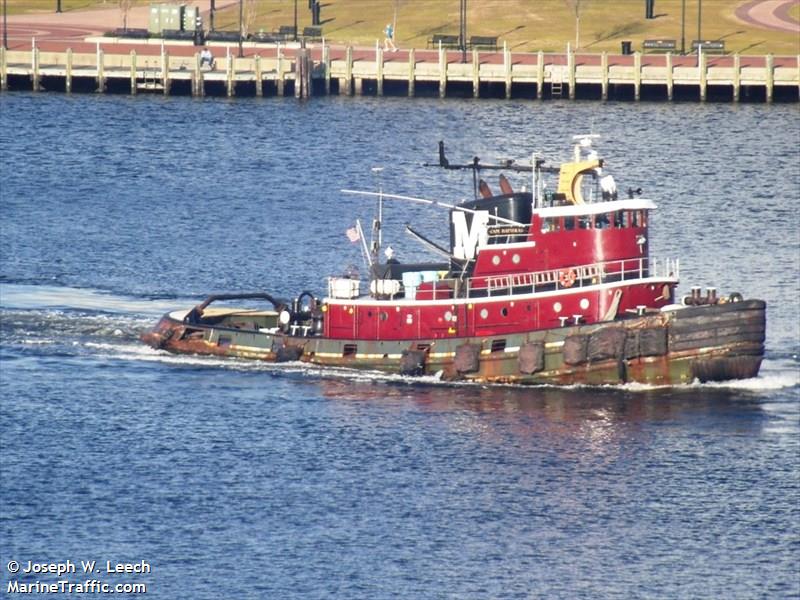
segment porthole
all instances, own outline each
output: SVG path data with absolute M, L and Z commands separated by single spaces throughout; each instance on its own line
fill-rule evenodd
M 503 317 L 507 317 L 508 315 L 508 309 L 507 307 L 503 307 L 500 312 Z
M 584 298 L 580 300 L 580 305 L 581 309 L 585 310 L 589 307 L 590 303 L 588 299 Z
M 492 258 L 492 264 L 496 266 L 499 265 L 501 260 L 499 255 L 495 254 Z
M 381 311 L 379 314 L 379 320 L 382 321 L 386 321 L 388 318 L 388 313 L 384 312 L 386 311 Z
M 519 254 L 516 253 L 512 255 L 512 262 L 515 264 L 519 264 L 521 260 L 521 258 Z
M 555 302 L 553 306 L 553 308 L 554 312 L 559 313 L 561 312 L 562 308 L 562 306 L 560 302 Z
M 444 315 L 444 317 L 445 321 L 449 322 L 452 320 L 452 316 L 453 316 L 451 311 L 447 311 Z
M 482 319 L 486 319 L 488 316 L 488 311 L 486 308 L 482 308 L 480 312 L 480 316 Z

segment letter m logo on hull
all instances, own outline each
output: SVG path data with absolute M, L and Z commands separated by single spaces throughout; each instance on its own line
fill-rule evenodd
M 451 236 L 453 256 L 458 259 L 474 259 L 477 247 L 487 244 L 488 238 L 487 232 L 489 217 L 489 211 L 477 211 L 469 213 L 454 209 L 451 213 Z

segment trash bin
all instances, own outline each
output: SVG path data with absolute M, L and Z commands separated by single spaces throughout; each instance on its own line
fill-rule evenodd
M 630 41 L 622 41 L 621 44 L 621 51 L 622 55 L 628 55 L 632 54 L 632 42 Z

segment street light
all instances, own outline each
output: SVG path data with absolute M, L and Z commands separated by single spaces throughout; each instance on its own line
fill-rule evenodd
M 3 48 L 7 50 L 8 48 L 7 23 L 7 0 L 3 0 Z
M 701 24 L 702 4 L 702 0 L 698 0 L 698 21 L 697 25 L 698 29 L 697 32 L 697 37 L 698 43 L 702 41 L 701 30 Z
M 239 0 L 239 52 L 238 56 L 241 58 L 243 57 L 243 16 L 243 0 Z
M 462 54 L 462 63 L 466 63 L 466 53 L 467 15 L 467 0 L 460 0 L 460 26 L 459 43 Z
M 686 4 L 686 0 L 682 0 L 681 7 L 681 55 L 685 55 L 685 24 Z

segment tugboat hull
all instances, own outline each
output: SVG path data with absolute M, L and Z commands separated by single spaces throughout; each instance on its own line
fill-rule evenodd
M 600 323 L 570 326 L 490 337 L 477 337 L 391 341 L 329 339 L 307 331 L 300 335 L 283 332 L 277 326 L 277 313 L 263 313 L 251 322 L 241 321 L 241 313 L 231 309 L 227 316 L 215 316 L 214 323 L 186 322 L 183 312 L 165 315 L 152 331 L 141 338 L 152 347 L 180 354 L 199 354 L 242 358 L 273 362 L 300 361 L 314 365 L 366 369 L 411 376 L 438 375 L 444 380 L 510 384 L 601 385 L 631 382 L 665 385 L 750 378 L 757 375 L 764 353 L 766 306 L 762 300 L 750 300 L 667 310 Z

